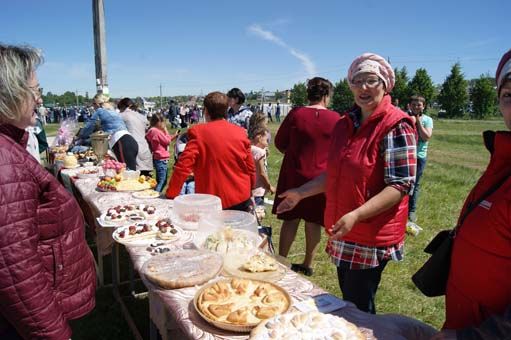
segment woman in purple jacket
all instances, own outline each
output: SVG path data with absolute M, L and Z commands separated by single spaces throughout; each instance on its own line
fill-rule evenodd
M 0 44 L 0 258 L 0 339 L 70 339 L 72 331 L 67 320 L 79 318 L 92 310 L 95 305 L 95 270 L 93 257 L 85 239 L 83 215 L 76 201 L 57 180 L 38 163 L 25 149 L 28 137 L 25 128 L 35 123 L 35 107 L 42 103 L 41 95 L 35 70 L 42 60 L 38 51 L 29 47 L 8 46 Z

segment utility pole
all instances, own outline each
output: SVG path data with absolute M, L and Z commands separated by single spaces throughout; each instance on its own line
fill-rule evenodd
M 264 110 L 264 86 L 261 90 L 261 110 Z
M 159 86 L 160 90 L 160 111 L 162 108 L 162 86 L 161 82 Z
M 96 82 L 97 93 L 100 93 L 108 95 L 109 93 L 107 77 L 107 64 L 106 41 L 104 10 L 104 4 L 103 0 L 92 0 L 93 10 L 93 22 L 94 40 L 95 60 Z
M 76 106 L 77 108 L 79 106 L 78 101 L 78 91 L 76 88 L 75 92 Z

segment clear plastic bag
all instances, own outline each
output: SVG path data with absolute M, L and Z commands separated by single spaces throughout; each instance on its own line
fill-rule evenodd
M 57 132 L 57 135 L 52 144 L 52 147 L 68 145 L 72 144 L 74 136 L 75 136 L 77 131 L 78 131 L 78 127 L 77 122 L 72 119 L 66 119 L 61 123 L 60 127 Z

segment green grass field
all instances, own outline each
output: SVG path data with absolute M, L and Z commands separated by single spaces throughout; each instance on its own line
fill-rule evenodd
M 460 121 L 436 120 L 432 139 L 430 143 L 428 162 L 422 181 L 418 213 L 418 223 L 425 231 L 415 238 L 409 237 L 406 242 L 405 260 L 399 263 L 390 263 L 385 270 L 377 296 L 377 313 L 399 313 L 419 319 L 437 328 L 441 327 L 444 317 L 444 298 L 426 298 L 415 288 L 410 279 L 413 273 L 423 264 L 427 257 L 422 250 L 437 232 L 443 229 L 453 227 L 463 202 L 469 191 L 485 168 L 489 158 L 488 152 L 484 149 L 481 133 L 485 130 L 503 130 L 506 126 L 500 121 Z M 115 303 L 108 289 L 104 288 L 97 292 L 97 306 L 94 312 L 81 320 L 73 322 L 74 339 L 129 339 L 130 335 L 120 313 L 120 309 Z M 324 234 L 314 265 L 315 274 L 310 279 L 319 286 L 337 296 L 341 296 L 337 280 L 335 268 L 324 251 L 326 238 Z M 148 336 L 148 306 L 146 301 L 128 301 L 131 310 L 143 335 Z M 291 262 L 300 262 L 304 254 L 304 227 L 300 227 L 297 237 L 289 256 Z M 276 184 L 282 156 L 272 144 L 269 161 L 269 174 L 273 184 Z M 277 248 L 281 223 L 271 215 L 269 207 L 265 224 L 273 227 L 275 244 Z M 273 137 L 278 129 L 277 124 L 271 124 Z

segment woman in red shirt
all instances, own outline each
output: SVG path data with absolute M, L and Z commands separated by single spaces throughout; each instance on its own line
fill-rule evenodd
M 289 189 L 298 187 L 321 174 L 326 170 L 328 150 L 332 131 L 339 118 L 339 113 L 327 109 L 332 93 L 333 86 L 331 82 L 318 76 L 308 81 L 307 88 L 308 99 L 310 103 L 308 106 L 295 108 L 289 112 L 279 129 L 275 138 L 275 145 L 284 156 L 279 176 L 273 214 L 277 213 L 276 208 L 282 199 L 277 196 Z M 293 264 L 291 269 L 302 272 L 307 276 L 313 275 L 312 262 L 321 238 L 321 227 L 324 218 L 325 198 L 324 193 L 319 194 L 302 200 L 296 207 L 289 211 L 277 214 L 277 218 L 283 220 L 279 243 L 279 255 L 286 257 L 295 238 L 300 220 L 305 220 L 306 251 L 304 260 L 302 264 Z
M 247 136 L 246 130 L 226 121 L 228 99 L 225 94 L 218 92 L 211 92 L 204 98 L 204 115 L 207 123 L 195 125 L 188 130 L 188 142 L 175 167 L 166 194 L 167 198 L 173 198 L 178 195 L 187 177 L 193 172 L 195 179 L 195 193 L 214 194 L 221 198 L 223 208 L 234 210 L 248 210 L 251 202 L 251 191 L 255 183 L 255 167 L 251 151 L 251 144 Z

